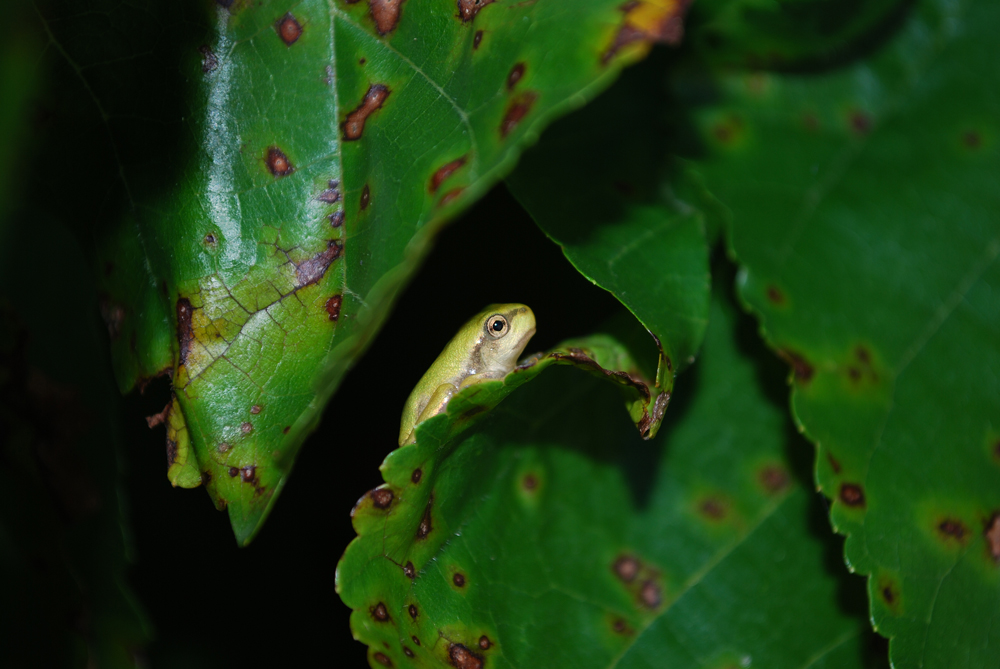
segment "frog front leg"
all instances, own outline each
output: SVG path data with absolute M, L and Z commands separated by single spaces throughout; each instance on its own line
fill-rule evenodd
M 405 443 L 413 443 L 415 440 L 415 430 L 418 425 L 424 421 L 434 416 L 444 412 L 449 401 L 458 389 L 452 384 L 446 383 L 438 386 L 433 393 L 414 423 L 414 427 Z

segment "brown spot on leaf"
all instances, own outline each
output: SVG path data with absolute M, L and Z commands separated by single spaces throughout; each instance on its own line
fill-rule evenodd
M 378 622 L 385 622 L 389 621 L 390 617 L 384 603 L 380 602 L 378 604 L 370 609 L 371 616 Z
M 452 580 L 455 586 L 460 588 L 464 587 L 466 583 L 466 579 L 463 573 L 457 572 L 453 576 Z
M 170 410 L 172 406 L 172 401 L 169 401 L 161 412 L 146 417 L 146 421 L 149 428 L 151 429 L 166 422 L 169 416 Z
M 208 486 L 212 479 L 212 473 L 206 470 L 201 473 L 201 479 L 202 485 Z
M 986 545 L 988 552 L 994 563 L 1000 564 L 1000 510 L 993 513 L 989 520 L 985 523 L 984 536 Z
M 463 166 L 466 162 L 466 156 L 463 156 L 444 165 L 436 170 L 433 174 L 430 181 L 429 187 L 430 193 L 436 193 L 443 182 Z
M 344 141 L 353 141 L 362 137 L 366 121 L 371 114 L 381 108 L 391 91 L 385 84 L 371 84 L 360 105 L 350 112 L 342 124 Z
M 767 288 L 766 292 L 768 300 L 773 304 L 780 306 L 785 304 L 786 298 L 782 291 L 776 285 L 770 284 Z
M 531 473 L 527 473 L 522 479 L 522 485 L 523 489 L 527 491 L 531 491 L 535 490 L 538 486 L 538 480 L 536 476 Z
M 240 473 L 240 472 L 239 468 L 235 467 L 230 467 L 228 471 L 229 477 L 233 478 L 237 477 Z
M 474 36 L 473 43 L 473 49 L 477 51 L 482 41 L 483 35 L 483 30 L 477 30 Z
M 524 62 L 518 62 L 513 66 L 508 75 L 506 84 L 509 91 L 512 91 L 523 77 L 526 70 L 526 66 Z
M 698 509 L 703 515 L 713 520 L 721 520 L 726 516 L 727 510 L 725 502 L 718 498 L 714 497 L 710 497 L 700 502 Z
M 835 474 L 839 474 L 842 469 L 840 462 L 831 454 L 827 452 L 827 459 L 834 473 Z
M 334 180 L 328 181 L 328 187 L 319 194 L 316 199 L 327 204 L 333 204 L 337 202 L 341 199 L 341 194 L 339 190 L 339 182 Z
M 460 196 L 464 190 L 464 187 L 460 187 L 451 190 L 444 194 L 439 202 L 437 206 L 439 207 L 444 207 L 448 205 Z
M 183 297 L 178 299 L 176 306 L 177 328 L 177 335 L 179 347 L 178 366 L 183 366 L 188 356 L 193 338 L 192 321 L 192 317 L 194 310 L 189 299 Z
M 861 372 L 857 367 L 850 366 L 847 370 L 848 377 L 850 378 L 852 382 L 858 382 L 861 378 Z
M 969 532 L 965 525 L 960 520 L 949 518 L 941 521 L 938 525 L 938 532 L 946 539 L 953 539 L 964 544 L 969 536 Z
M 646 608 L 654 609 L 658 607 L 662 601 L 662 594 L 659 586 L 651 580 L 648 580 L 643 583 L 639 593 L 639 599 Z
M 265 162 L 268 169 L 274 177 L 284 177 L 294 172 L 294 167 L 284 152 L 275 146 L 271 146 L 266 150 Z
M 501 137 L 507 137 L 527 115 L 531 110 L 538 96 L 535 92 L 525 92 L 515 97 L 508 106 L 500 125 L 500 131 Z
M 412 562 L 409 560 L 403 568 L 403 571 L 406 576 L 411 579 L 414 579 L 416 575 L 415 568 Z
M 449 647 L 449 658 L 452 665 L 458 669 L 482 669 L 483 665 L 483 659 L 461 644 L 451 644 Z
M 166 453 L 167 459 L 168 469 L 173 465 L 176 459 L 178 450 L 176 441 L 167 438 L 166 443 Z
M 721 143 L 727 143 L 731 141 L 735 134 L 733 127 L 729 124 L 720 122 L 712 126 L 712 134 L 716 140 L 717 140 Z
M 857 135 L 866 135 L 872 130 L 873 121 L 870 115 L 863 111 L 859 110 L 852 111 L 849 118 L 851 128 Z
M 404 646 L 403 649 L 404 654 L 408 657 L 411 658 L 415 657 L 415 655 L 413 651 L 408 648 Z
M 602 55 L 602 63 L 606 64 L 625 46 L 636 43 L 642 43 L 644 52 L 655 42 L 678 45 L 683 37 L 683 18 L 691 0 L 677 0 L 671 3 L 657 3 L 638 1 L 626 2 L 620 6 L 625 15 L 624 19 L 611 44 Z
M 414 635 L 411 638 L 415 645 L 420 646 L 421 644 L 419 638 Z
M 415 537 L 419 540 L 425 539 L 429 535 L 433 528 L 432 523 L 432 517 L 431 513 L 434 498 L 432 493 L 429 499 L 423 515 L 418 526 Z
M 870 365 L 871 361 L 871 355 L 869 351 L 863 346 L 858 345 L 855 350 L 855 354 L 857 358 L 862 364 L 866 365 Z
M 331 213 L 328 218 L 332 227 L 336 228 L 342 226 L 344 221 L 344 211 L 338 211 L 337 212 Z
M 211 246 L 215 246 L 217 243 L 217 238 L 213 233 L 209 233 L 205 235 L 203 240 L 206 245 Z
M 358 63 L 362 66 L 366 64 L 366 58 L 363 57 L 359 59 Z
M 253 427 L 252 423 L 248 422 L 243 422 L 241 425 L 241 430 L 243 434 L 248 434 L 253 431 Z
M 198 50 L 202 57 L 202 71 L 207 74 L 218 68 L 218 60 L 216 55 L 209 45 L 202 45 Z
M 393 501 L 394 495 L 391 490 L 384 488 L 377 488 L 371 491 L 371 497 L 373 501 L 373 505 L 377 508 L 381 509 L 385 509 L 389 507 Z
M 411 604 L 408 608 L 409 616 L 410 614 L 411 619 L 415 620 L 418 616 L 418 610 L 415 604 Z M 420 644 L 419 640 L 415 637 L 412 638 L 415 644 L 419 646 Z
M 294 16 L 289 12 L 279 19 L 275 24 L 275 28 L 279 36 L 286 46 L 290 46 L 296 42 L 300 37 L 303 31 L 302 26 Z
M 639 561 L 633 556 L 624 555 L 618 558 L 613 565 L 613 571 L 619 579 L 626 583 L 632 582 L 636 577 L 641 567 Z
M 486 6 L 493 3 L 495 0 L 457 0 L 457 4 L 459 12 L 458 17 L 465 23 L 473 21 L 478 13 Z
M 251 482 L 255 480 L 256 465 L 250 465 L 241 469 L 240 472 L 241 477 L 244 482 Z
M 487 650 L 493 645 L 489 638 L 485 635 L 482 635 L 478 642 L 479 647 L 484 650 Z
M 329 267 L 340 255 L 343 247 L 339 240 L 328 240 L 326 249 L 312 257 L 296 265 L 297 289 L 316 283 L 322 278 Z
M 883 575 L 878 580 L 877 591 L 884 604 L 889 608 L 895 610 L 899 609 L 901 595 L 898 586 L 890 577 Z
M 411 482 L 415 484 L 419 483 L 422 477 L 422 468 L 417 468 L 412 472 L 411 477 Z
M 760 471 L 759 476 L 760 483 L 768 493 L 773 494 L 781 492 L 787 488 L 789 484 L 789 477 L 784 468 L 776 465 L 767 465 Z
M 860 485 L 851 483 L 843 483 L 840 488 L 839 495 L 840 500 L 849 507 L 865 507 L 865 497 L 863 489 Z
M 364 211 L 369 206 L 370 200 L 370 190 L 368 184 L 365 184 L 362 191 L 359 204 L 360 210 Z
M 334 295 L 327 300 L 325 307 L 328 314 L 328 319 L 331 321 L 338 321 L 342 303 L 342 295 Z
M 374 21 L 379 35 L 383 36 L 395 29 L 399 21 L 401 12 L 401 6 L 405 0 L 368 0 L 370 13 Z
M 283 434 L 288 434 L 291 428 L 291 426 L 287 426 L 283 428 Z
M 380 664 L 387 667 L 392 667 L 393 665 L 389 657 L 381 652 L 374 652 L 373 655 L 374 660 Z
M 612 628 L 615 633 L 622 634 L 626 634 L 630 633 L 630 631 L 625 620 L 621 618 L 615 618 L 612 623 Z
M 217 447 L 217 453 L 224 454 L 230 450 L 231 446 L 226 442 L 221 442 Z
M 814 375 L 815 369 L 802 355 L 788 349 L 778 349 L 777 354 L 792 367 L 794 377 L 797 382 L 805 384 L 809 382 Z
M 263 408 L 259 405 L 256 405 L 256 404 L 251 407 L 250 412 L 251 414 L 256 415 L 260 413 L 262 409 Z

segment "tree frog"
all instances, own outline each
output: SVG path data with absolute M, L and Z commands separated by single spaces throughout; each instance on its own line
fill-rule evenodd
M 404 406 L 398 444 L 412 443 L 415 439 L 414 430 L 417 424 L 443 412 L 451 398 L 458 390 L 482 381 L 502 378 L 514 369 L 518 359 L 536 330 L 534 314 L 530 308 L 522 304 L 492 304 L 468 321 L 452 339 L 416 385 Z

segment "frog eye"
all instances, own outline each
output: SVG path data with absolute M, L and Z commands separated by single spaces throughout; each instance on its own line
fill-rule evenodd
M 498 339 L 504 336 L 509 331 L 509 325 L 507 320 L 502 314 L 494 314 L 487 319 L 486 324 L 486 330 L 491 336 Z

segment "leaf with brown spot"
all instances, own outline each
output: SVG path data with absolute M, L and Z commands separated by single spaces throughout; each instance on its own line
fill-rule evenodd
M 873 626 L 889 638 L 888 656 L 894 666 L 951 666 L 960 645 L 963 665 L 992 666 L 997 656 L 991 622 L 997 614 L 996 570 L 984 524 L 1000 504 L 1000 471 L 989 449 L 996 439 L 1000 402 L 1000 292 L 1000 194 L 992 175 L 1000 173 L 1000 153 L 963 146 L 963 133 L 1000 116 L 1000 103 L 988 92 L 1000 88 L 1000 70 L 981 63 L 976 54 L 994 45 L 1000 5 L 982 0 L 962 2 L 962 16 L 944 17 L 945 2 L 874 0 L 858 12 L 817 11 L 814 22 L 795 22 L 776 5 L 755 14 L 753 21 L 718 21 L 701 38 L 723 46 L 713 55 L 729 65 L 708 88 L 673 86 L 674 115 L 689 119 L 703 154 L 694 161 L 706 187 L 728 207 L 727 250 L 740 266 L 739 299 L 758 317 L 754 328 L 791 365 L 794 379 L 790 403 L 796 426 L 816 445 L 816 486 L 832 501 L 830 525 L 845 538 L 844 563 L 868 581 Z M 905 614 L 894 612 L 878 579 L 889 568 L 905 597 Z M 778 286 L 795 297 L 777 309 L 771 287 Z M 827 59 L 834 53 L 854 54 L 836 65 Z M 729 128 L 731 141 L 719 141 L 719 127 Z
M 168 368 L 178 403 L 175 420 L 188 427 L 193 466 L 185 485 L 211 471 L 206 489 L 218 506 L 226 507 L 240 545 L 248 543 L 263 524 L 291 471 L 298 451 L 344 374 L 373 340 L 394 302 L 447 222 L 486 193 L 513 166 L 519 153 L 551 120 L 598 94 L 633 57 L 598 70 L 584 45 L 600 43 L 609 21 L 619 18 L 618 0 L 581 0 L 569 16 L 555 4 L 444 0 L 439 6 L 393 0 L 278 5 L 268 0 L 261 3 L 216 2 L 216 11 L 181 9 L 169 4 L 117 15 L 141 14 L 134 25 L 53 20 L 51 40 L 66 49 L 62 60 L 99 74 L 87 79 L 89 106 L 81 111 L 52 104 L 71 126 L 49 183 L 73 184 L 64 197 L 36 199 L 72 211 L 102 212 L 99 222 L 81 224 L 96 251 L 95 266 L 114 270 L 99 275 L 117 378 L 124 391 Z M 546 45 L 542 53 L 521 39 L 523 28 L 558 24 L 557 38 L 531 30 Z M 514 63 L 525 64 L 512 110 L 503 92 Z M 253 495 L 227 470 L 255 465 Z M 169 26 L 182 25 L 183 42 L 161 47 Z M 246 406 L 269 406 L 244 433 Z M 105 50 L 94 62 L 87 53 L 97 43 Z M 87 126 L 95 108 L 108 115 Z
M 785 408 L 769 399 L 757 365 L 769 355 L 759 344 L 751 353 L 737 346 L 731 332 L 738 308 L 728 303 L 714 307 L 697 380 L 698 389 L 668 429 L 648 440 L 624 420 L 610 390 L 627 387 L 629 350 L 596 337 L 570 342 L 550 353 L 538 354 L 502 380 L 483 382 L 455 393 L 446 411 L 417 425 L 416 442 L 392 451 L 380 468 L 388 486 L 401 491 L 389 516 L 360 506 L 352 521 L 358 534 L 337 566 L 338 593 L 355 612 L 353 633 L 372 648 L 397 647 L 401 634 L 368 624 L 372 602 L 381 600 L 389 611 L 407 611 L 405 626 L 416 656 L 450 667 L 489 667 L 517 657 L 517 666 L 588 667 L 629 666 L 629 657 L 657 658 L 715 657 L 720 638 L 753 658 L 772 652 L 789 666 L 805 666 L 834 647 L 833 666 L 854 666 L 866 643 L 862 584 L 826 567 L 837 546 L 814 525 L 825 523 L 799 467 L 788 461 L 788 453 L 808 447 L 789 429 Z M 726 521 L 708 523 L 690 510 L 697 501 L 707 501 Z M 777 625 L 797 643 L 771 647 L 767 632 Z M 766 377 L 781 381 L 781 363 L 771 358 Z M 683 376 L 675 389 L 679 395 L 693 387 Z M 762 494 L 763 479 L 783 494 Z M 856 614 L 844 612 L 843 600 L 851 601 Z M 609 359 L 625 364 L 611 374 Z M 421 470 L 420 485 L 413 485 L 413 473 Z M 586 644 L 553 642 L 587 638 Z M 668 630 L 685 629 L 681 640 Z

